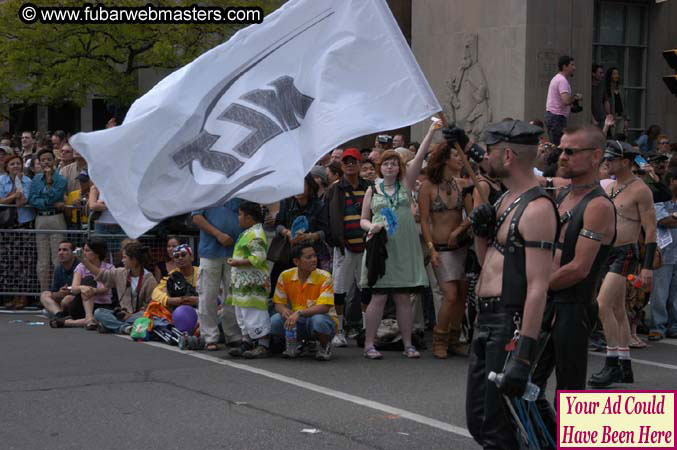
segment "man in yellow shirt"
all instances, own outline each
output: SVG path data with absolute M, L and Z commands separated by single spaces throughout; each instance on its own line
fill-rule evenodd
M 331 341 L 336 332 L 336 313 L 334 307 L 334 297 L 332 276 L 327 272 L 317 268 L 317 258 L 314 248 L 309 244 L 300 244 L 292 248 L 291 255 L 295 268 L 289 269 L 281 273 L 278 279 L 273 299 L 276 312 L 271 319 L 271 335 L 285 337 L 285 328 L 290 330 L 295 328 L 298 341 L 314 339 L 319 340 L 319 347 L 316 354 L 316 359 L 326 361 L 331 358 Z M 289 357 L 298 356 L 298 352 L 285 354 Z
M 88 217 L 86 213 L 86 207 L 90 188 L 92 184 L 90 179 L 86 170 L 80 173 L 75 179 L 79 182 L 80 188 L 74 190 L 67 194 L 65 202 L 66 210 L 65 217 L 71 228 L 76 229 L 80 229 L 88 223 Z

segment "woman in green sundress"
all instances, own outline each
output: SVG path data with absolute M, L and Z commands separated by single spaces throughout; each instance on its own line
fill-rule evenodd
M 367 190 L 364 197 L 360 224 L 362 229 L 368 232 L 367 241 L 385 228 L 387 233 L 385 272 L 371 288 L 373 293 L 365 314 L 365 337 L 364 356 L 369 359 L 381 359 L 383 355 L 374 348 L 374 341 L 388 295 L 392 294 L 396 304 L 396 313 L 401 336 L 404 346 L 404 355 L 410 358 L 419 358 L 420 354 L 412 344 L 411 338 L 412 326 L 412 308 L 410 300 L 410 293 L 428 285 L 428 279 L 424 265 L 423 254 L 415 221 L 411 209 L 412 198 L 411 193 L 436 130 L 440 128 L 439 122 L 433 122 L 416 155 L 407 168 L 397 152 L 389 150 L 383 153 L 378 172 L 380 177 L 375 180 L 374 187 Z M 363 263 L 361 286 L 368 286 L 368 271 L 365 252 Z

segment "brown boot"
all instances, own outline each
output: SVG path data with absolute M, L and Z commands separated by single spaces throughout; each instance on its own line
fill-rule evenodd
M 451 329 L 449 333 L 448 345 L 449 353 L 459 356 L 468 356 L 469 350 L 469 344 L 460 341 L 461 329 Z
M 435 327 L 433 330 L 433 335 L 432 350 L 434 357 L 441 359 L 446 359 L 448 356 L 447 350 L 448 346 L 449 334 L 448 332 L 444 332 Z

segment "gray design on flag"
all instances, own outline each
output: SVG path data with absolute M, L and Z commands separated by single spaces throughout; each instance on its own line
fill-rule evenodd
M 259 111 L 238 103 L 232 103 L 218 116 L 217 120 L 234 123 L 252 131 L 232 150 L 246 158 L 251 158 L 264 144 L 280 134 L 298 128 L 300 124 L 297 118 L 303 119 L 314 99 L 301 93 L 294 85 L 294 79 L 289 76 L 282 76 L 268 84 L 276 89 L 254 89 L 239 98 L 264 109 L 277 119 L 278 123 Z M 206 170 L 222 173 L 230 178 L 244 163 L 231 155 L 210 149 L 220 136 L 208 133 L 203 129 L 196 138 L 173 155 L 173 160 L 182 169 L 197 159 Z
M 262 90 L 258 89 L 245 94 L 241 98 L 261 107 L 273 114 L 279 123 L 283 126 L 285 131 L 293 130 L 301 126 L 296 117 L 304 118 L 314 99 L 301 93 L 294 85 L 294 78 L 287 76 L 282 76 L 268 84 L 275 87 L 275 91 L 271 90 Z
M 265 109 L 275 117 L 282 128 L 265 115 L 249 107 L 238 104 L 231 104 L 217 119 L 232 122 L 252 130 L 253 131 L 232 150 L 243 156 L 250 158 L 268 141 L 285 131 L 294 130 L 300 126 L 297 116 L 303 119 L 314 99 L 299 92 L 293 83 L 294 79 L 288 76 L 283 76 L 268 84 L 275 87 L 275 90 L 267 90 L 257 89 L 245 94 L 240 98 Z
M 186 168 L 190 161 L 203 160 L 209 163 L 214 161 L 212 156 L 205 156 L 210 153 L 226 155 L 222 152 L 210 151 L 212 143 L 208 146 L 199 146 L 184 153 L 185 147 L 190 146 L 197 138 L 188 143 L 179 144 L 179 148 L 175 150 L 164 150 L 157 155 L 142 178 L 139 188 L 139 207 L 146 218 L 153 221 L 159 221 L 167 217 L 167 207 L 173 208 L 171 198 L 188 190 L 192 193 L 192 198 L 197 198 L 213 188 L 209 186 L 203 186 L 195 182 L 195 179 L 185 179 L 180 171 Z M 241 64 L 226 76 L 204 96 L 191 119 L 201 117 L 198 133 L 198 138 L 204 134 L 214 136 L 204 130 L 205 125 L 219 100 L 238 80 L 263 61 L 290 42 L 328 19 L 336 13 L 332 8 L 327 8 L 289 31 Z M 255 169 L 233 188 L 211 204 L 219 204 L 232 198 L 247 186 L 274 173 L 275 170 Z M 186 132 L 194 133 L 194 120 L 187 120 L 176 132 L 176 136 Z M 232 155 L 227 155 L 234 161 L 241 166 L 234 168 L 229 166 L 226 171 L 232 175 L 244 164 Z M 174 168 L 168 165 L 167 156 L 175 164 Z M 173 181 L 169 184 L 165 183 L 166 178 Z
M 220 136 L 211 134 L 202 130 L 196 138 L 188 144 L 179 152 L 172 157 L 180 169 L 190 165 L 194 160 L 198 160 L 203 167 L 209 170 L 223 173 L 229 176 L 236 172 L 243 164 L 243 163 L 233 156 L 222 152 L 210 150 L 211 146 L 218 140 Z

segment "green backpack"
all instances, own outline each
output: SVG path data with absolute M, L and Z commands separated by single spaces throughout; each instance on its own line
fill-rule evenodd
M 139 340 L 147 341 L 151 339 L 153 324 L 152 319 L 144 317 L 140 317 L 134 321 L 130 335 L 131 338 L 136 341 L 141 341 Z

